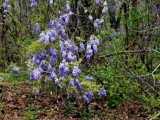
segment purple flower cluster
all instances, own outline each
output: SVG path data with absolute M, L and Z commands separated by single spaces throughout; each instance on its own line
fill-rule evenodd
M 93 79 L 95 78 L 86 76 L 86 80 L 88 80 L 92 82 L 95 80 Z
M 99 92 L 99 95 L 102 97 L 106 97 L 106 90 L 103 88 L 101 88 Z
M 77 78 L 74 82 L 74 83 L 77 88 L 78 92 L 81 92 L 82 88 L 82 87 L 78 79 Z
M 89 103 L 93 100 L 94 96 L 92 91 L 90 90 L 88 91 L 83 95 L 84 99 L 87 104 L 91 104 Z
M 98 6 L 100 2 L 100 0 L 96 0 L 95 2 L 96 6 Z
M 76 16 L 71 10 L 69 1 L 66 2 L 65 11 L 66 11 L 63 15 L 62 11 L 58 11 L 57 16 L 58 16 L 55 20 L 50 20 L 49 25 L 50 29 L 44 32 L 40 32 L 40 26 L 37 22 L 36 25 L 36 33 L 40 33 L 40 36 L 39 34 L 39 42 L 46 45 L 46 48 L 42 50 L 43 51 L 37 54 L 32 56 L 31 62 L 33 62 L 36 67 L 36 68 L 31 71 L 30 78 L 32 80 L 37 80 L 42 76 L 46 76 L 52 80 L 61 88 L 62 88 L 64 84 L 62 84 L 63 80 L 67 78 L 71 73 L 73 78 L 69 81 L 69 86 L 71 87 L 75 86 L 76 87 L 78 92 L 82 92 L 82 87 L 81 83 L 78 78 L 80 76 L 81 72 L 81 71 L 78 66 L 79 62 L 78 60 L 79 58 L 78 54 L 79 52 L 83 53 L 86 52 L 86 60 L 89 61 L 93 55 L 97 54 L 98 50 L 99 43 L 99 39 L 95 36 L 91 36 L 86 46 L 83 42 L 76 43 L 71 39 L 69 37 L 66 30 L 69 24 L 70 19 L 71 15 L 75 15 Z M 83 96 L 85 100 L 85 101 L 88 105 L 93 99 L 94 98 L 92 90 L 88 90 Z M 93 20 L 93 18 L 90 14 L 88 17 L 89 20 L 94 22 L 94 26 L 97 30 L 98 29 L 100 24 L 104 22 L 103 18 L 99 19 Z M 36 0 L 31 0 L 31 7 L 37 7 L 38 1 Z M 105 96 L 106 94 L 105 90 L 106 89 L 102 88 L 99 93 L 101 96 Z M 88 77 L 87 75 L 86 80 L 93 82 L 94 81 L 94 77 Z M 96 5 L 99 5 L 101 1 L 100 0 L 96 0 Z M 103 5 L 104 7 L 108 4 L 104 1 Z M 50 47 L 56 44 L 56 49 Z M 50 0 L 49 4 L 53 4 L 53 0 Z M 56 42 L 59 42 L 59 46 L 57 46 Z M 85 12 L 88 13 L 87 9 Z M 60 57 L 57 56 L 60 55 Z
M 102 18 L 100 19 L 96 19 L 94 22 L 94 28 L 97 29 L 99 28 L 99 24 L 100 26 L 104 21 L 104 19 Z
M 31 70 L 30 76 L 30 80 L 37 80 L 41 77 L 43 70 L 41 68 L 36 68 L 38 69 L 34 69 L 32 72 Z
M 30 7 L 35 8 L 38 6 L 38 1 L 40 0 L 31 0 L 31 2 Z
M 93 55 L 94 54 L 96 54 L 98 52 L 99 40 L 97 37 L 93 36 L 92 37 L 91 35 L 90 40 L 87 45 L 86 59 L 88 62 Z
M 63 63 L 62 62 L 59 66 L 59 73 L 60 77 L 64 77 L 64 78 L 68 76 L 69 74 L 69 68 Z
M 49 57 L 50 64 L 52 64 L 56 65 L 57 63 L 57 53 L 56 49 L 50 48 L 48 51 L 49 55 L 50 59 Z
M 9 0 L 5 0 L 3 4 L 4 12 L 3 10 L 4 14 L 3 17 L 6 18 L 7 10 L 10 6 L 9 4 Z
M 78 77 L 78 76 L 81 72 L 81 71 L 78 67 L 74 67 L 72 73 L 73 76 L 76 80 Z
M 40 32 L 40 27 L 39 23 L 36 23 L 35 28 L 36 33 L 39 34 Z
M 106 1 L 103 3 L 102 15 L 103 14 L 105 14 L 108 10 L 107 4 L 108 5 Z

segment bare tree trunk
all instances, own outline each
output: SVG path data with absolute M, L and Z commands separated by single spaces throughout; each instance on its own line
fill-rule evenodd
M 4 16 L 3 9 L 4 8 L 0 9 L 0 12 L 2 16 L 1 15 L 2 22 L 1 27 L 2 25 L 1 29 L 2 27 L 1 31 L 1 35 L 0 46 L 0 53 L 1 51 L 0 56 L 1 54 L 0 59 L 0 69 L 1 67 L 0 72 L 5 72 L 5 69 L 6 65 L 5 67 L 6 57 L 6 41 L 7 43 L 6 36 L 6 31 L 5 20 L 5 16 L 4 18 L 3 14 Z

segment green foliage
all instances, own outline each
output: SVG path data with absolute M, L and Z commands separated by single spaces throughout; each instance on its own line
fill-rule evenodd
M 36 115 L 37 111 L 34 107 L 31 106 L 27 108 L 25 113 L 24 114 L 22 118 L 22 120 L 32 120 L 36 119 Z
M 120 103 L 124 102 L 129 99 L 133 99 L 131 98 L 137 94 L 139 90 L 138 89 L 138 85 L 134 82 L 130 80 L 120 79 L 122 80 L 120 80 L 113 82 L 112 81 L 112 85 L 107 87 L 108 101 L 108 105 L 111 107 L 117 107 Z
M 69 117 L 69 115 L 74 109 L 75 111 L 75 107 L 73 105 L 69 104 L 68 106 L 67 104 L 65 116 L 68 117 Z
M 8 75 L 8 80 L 11 82 L 18 81 L 22 81 L 29 80 L 29 78 L 30 76 L 28 71 L 19 71 L 19 72 L 15 74 L 16 73 L 10 72 Z
M 1 79 L 8 80 L 8 75 L 9 77 L 8 73 L 0 73 L 0 77 L 1 77 L 3 78 Z
M 29 55 L 36 54 L 37 53 L 46 47 L 46 45 L 44 44 L 42 44 L 38 41 L 33 42 L 30 46 L 29 44 L 28 49 L 27 51 Z

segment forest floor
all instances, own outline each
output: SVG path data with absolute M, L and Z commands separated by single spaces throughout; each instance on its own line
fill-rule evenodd
M 34 119 L 47 120 L 77 120 L 81 119 L 106 120 L 149 120 L 149 114 L 138 101 L 129 100 L 122 104 L 117 108 L 110 108 L 105 104 L 104 103 L 108 102 L 105 100 L 96 100 L 91 103 L 88 108 L 89 108 L 88 112 L 87 114 L 85 109 L 83 105 L 76 102 L 76 101 L 69 103 L 68 104 L 67 99 L 58 98 L 58 102 L 56 102 L 56 98 L 54 94 L 46 93 L 44 93 L 37 95 L 32 94 L 32 90 L 33 86 L 34 85 L 29 82 L 25 81 L 23 82 L 17 82 L 13 83 L 7 82 L 0 82 L 0 120 L 30 120 Z

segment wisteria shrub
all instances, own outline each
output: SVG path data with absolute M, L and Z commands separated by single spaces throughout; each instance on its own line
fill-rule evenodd
M 86 104 L 89 104 L 94 98 L 94 94 L 98 94 L 99 96 L 106 97 L 106 91 L 101 84 L 97 84 L 96 78 L 95 78 L 90 75 L 85 75 L 83 72 L 83 67 L 89 63 L 95 57 L 99 50 L 99 46 L 102 41 L 96 34 L 101 30 L 105 19 L 107 14 L 105 14 L 107 11 L 107 2 L 98 2 L 96 1 L 93 3 L 93 7 L 98 7 L 99 5 L 103 6 L 105 10 L 102 10 L 102 15 L 98 18 L 93 18 L 91 14 L 90 15 L 86 14 L 88 17 L 86 21 L 93 25 L 93 29 L 96 31 L 88 37 L 84 37 L 82 33 L 77 35 L 76 30 L 80 28 L 81 31 L 81 21 L 79 17 L 79 14 L 72 11 L 70 6 L 70 2 L 66 0 L 65 10 L 58 11 L 56 16 L 50 20 L 49 24 L 49 28 L 46 30 L 41 32 L 39 36 L 39 40 L 35 42 L 28 47 L 28 66 L 30 73 L 30 80 L 35 80 L 39 81 L 39 80 L 43 81 L 43 85 L 49 81 L 53 81 L 52 82 L 58 89 L 62 89 L 68 92 L 67 94 L 68 96 L 74 94 L 78 98 L 79 94 L 83 98 Z M 70 33 L 70 24 L 73 22 L 77 22 L 77 25 L 75 26 L 75 30 Z M 40 24 L 36 23 L 36 33 L 39 33 L 40 29 L 39 25 Z M 76 17 L 76 21 L 72 21 L 72 17 Z M 91 13 L 91 10 L 83 9 L 88 11 L 88 13 Z M 36 5 L 32 7 L 38 7 Z

